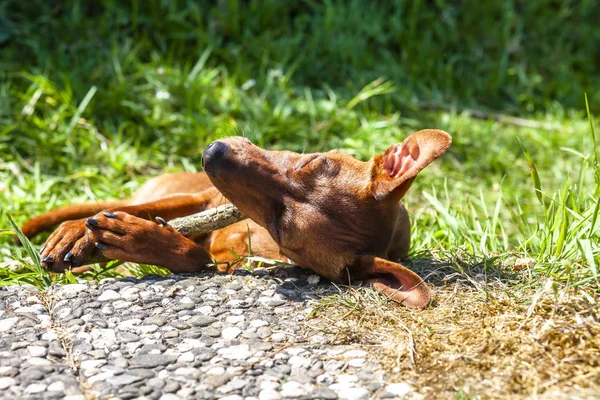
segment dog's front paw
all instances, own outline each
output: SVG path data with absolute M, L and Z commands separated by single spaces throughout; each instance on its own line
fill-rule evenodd
M 106 258 L 145 264 L 164 265 L 166 260 L 176 252 L 183 237 L 162 218 L 157 217 L 156 222 L 137 217 L 127 213 L 118 211 L 113 213 L 109 212 L 102 212 L 89 219 L 85 223 L 89 230 L 89 237 L 92 243 Z
M 52 271 L 58 272 L 62 272 L 68 269 L 79 267 L 86 264 L 95 248 L 94 243 L 90 241 L 85 224 L 85 219 L 73 220 L 64 222 L 51 234 L 40 252 L 40 257 L 42 262 L 42 266 Z

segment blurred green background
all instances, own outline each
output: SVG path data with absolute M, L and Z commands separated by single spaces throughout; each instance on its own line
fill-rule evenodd
M 340 149 L 365 160 L 419 128 L 441 128 L 452 134 L 455 142 L 445 157 L 424 171 L 406 200 L 414 216 L 414 251 L 445 251 L 459 247 L 484 256 L 499 252 L 535 255 L 544 272 L 572 274 L 572 263 L 582 267 L 581 277 L 598 277 L 581 240 L 596 240 L 597 195 L 600 187 L 594 140 L 585 111 L 585 91 L 592 113 L 600 111 L 600 3 L 596 1 L 385 1 L 171 1 L 167 0 L 97 1 L 3 0 L 0 4 L 0 202 L 21 223 L 31 216 L 63 204 L 129 195 L 146 177 L 166 171 L 199 169 L 202 149 L 208 142 L 225 135 L 244 134 L 261 146 L 304 151 Z M 545 203 L 538 202 L 529 177 L 529 167 L 516 137 L 523 141 L 540 176 Z M 530 119 L 533 124 L 494 121 L 489 111 Z M 1 252 L 9 258 L 19 251 L 6 240 Z M 582 229 L 562 229 L 583 218 Z M 484 118 L 474 118 L 466 109 L 481 111 Z M 598 256 L 597 248 L 590 253 L 594 263 Z

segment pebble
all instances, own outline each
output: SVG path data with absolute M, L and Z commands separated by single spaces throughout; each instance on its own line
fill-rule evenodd
M 412 392 L 412 389 L 410 385 L 406 383 L 395 383 L 385 386 L 385 391 L 392 394 L 400 397 L 405 396 Z
M 236 327 L 229 327 L 222 330 L 221 337 L 222 335 L 223 339 L 230 340 L 237 338 L 242 332 L 240 328 Z
M 215 367 L 210 369 L 205 372 L 208 375 L 221 375 L 225 373 L 225 369 L 222 367 Z
M 74 297 L 80 293 L 85 291 L 90 287 L 86 284 L 66 284 L 68 285 L 63 285 L 59 290 L 58 292 L 61 296 L 66 298 L 70 298 Z
M 106 364 L 108 360 L 102 359 L 98 360 L 88 360 L 81 362 L 79 368 L 83 370 L 88 369 L 95 369 L 100 367 Z
M 137 382 L 143 379 L 144 378 L 136 375 L 128 374 L 123 374 L 121 375 L 120 375 L 110 379 L 110 383 L 115 386 L 122 386 Z
M 129 362 L 131 367 L 140 368 L 153 368 L 159 366 L 164 366 L 168 364 L 174 363 L 177 359 L 177 357 L 172 355 L 158 354 L 146 354 L 133 357 Z
M 99 301 L 107 301 L 116 300 L 121 298 L 120 294 L 113 290 L 106 290 L 96 299 Z
M 145 325 L 155 325 L 159 327 L 161 327 L 167 324 L 167 319 L 162 317 L 154 316 L 156 317 L 151 317 L 144 320 L 143 320 L 142 324 Z
M 282 386 L 281 395 L 285 398 L 297 398 L 308 395 L 307 390 L 306 390 L 303 385 L 298 382 L 294 381 L 286 381 Z
M 195 355 L 191 352 L 187 352 L 183 353 L 178 357 L 177 362 L 180 363 L 190 362 L 194 361 L 195 357 Z
M 277 391 L 272 389 L 265 389 L 260 391 L 259 396 L 259 400 L 278 400 L 282 398 L 281 394 Z
M 352 359 L 348 361 L 348 365 L 355 368 L 361 368 L 366 362 L 367 361 L 363 358 L 358 358 L 356 359 Z
M 44 358 L 38 357 L 32 357 L 28 359 L 27 358 L 26 362 L 31 365 L 42 366 L 47 366 L 52 365 L 52 362 L 51 361 Z
M 10 377 L 0 377 L 0 390 L 3 390 L 8 388 L 16 384 L 16 380 L 14 378 Z
M 281 342 L 286 340 L 287 336 L 285 333 L 279 332 L 280 333 L 275 333 L 271 335 L 271 337 L 272 341 L 277 342 Z
M 48 351 L 49 350 L 45 347 L 41 346 L 28 346 L 27 349 L 28 352 L 31 357 L 44 357 L 47 355 Z
M 161 400 L 180 400 L 183 399 L 175 394 L 169 393 L 165 393 L 158 399 Z
M 191 318 L 186 322 L 190 324 L 190 325 L 200 327 L 205 327 L 217 322 L 217 318 L 211 316 L 207 316 L 201 315 L 199 316 L 195 316 Z
M 16 324 L 19 320 L 19 318 L 18 317 L 14 317 L 12 318 L 8 318 L 1 320 L 0 321 L 0 332 L 5 332 L 11 330 Z
M 337 395 L 342 399 L 352 400 L 356 400 L 367 399 L 370 393 L 367 389 L 360 387 L 346 387 L 337 391 Z
M 47 385 L 42 383 L 34 383 L 26 387 L 25 392 L 29 394 L 36 394 L 41 393 L 45 391 L 47 387 Z
M 343 353 L 343 356 L 347 358 L 362 358 L 366 357 L 367 353 L 365 351 L 361 350 L 351 350 Z
M 50 391 L 63 392 L 65 389 L 65 383 L 61 381 L 56 381 L 48 385 L 47 390 Z
M 243 360 L 249 358 L 253 352 L 249 351 L 249 347 L 247 344 L 232 346 L 225 348 L 220 349 L 216 352 L 224 358 L 232 360 Z

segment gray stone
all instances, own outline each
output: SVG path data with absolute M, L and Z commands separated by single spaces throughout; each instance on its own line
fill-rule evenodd
M 122 386 L 137 382 L 143 379 L 143 377 L 135 375 L 129 374 L 123 374 L 121 375 L 120 375 L 110 379 L 110 383 L 115 386 Z
M 160 397 L 159 400 L 180 400 L 183 399 L 175 394 L 170 393 L 166 393 Z
M 184 322 L 179 321 L 175 321 L 170 325 L 177 329 L 182 330 L 189 329 L 190 327 L 190 325 Z
M 50 345 L 48 349 L 48 355 L 58 358 L 62 358 L 66 356 L 66 352 L 62 346 L 59 341 L 53 341 Z
M 286 303 L 286 301 L 281 299 L 271 299 L 267 304 L 268 306 L 275 307 L 280 306 Z
M 392 383 L 394 384 L 390 384 L 385 387 L 385 391 L 394 395 L 397 396 L 401 397 L 406 396 L 412 392 L 413 390 L 409 384 L 405 383 Z
M 159 354 L 145 354 L 132 357 L 129 362 L 132 367 L 137 368 L 153 368 L 159 366 L 164 366 L 176 362 L 177 356 L 173 355 Z
M 167 324 L 167 319 L 162 317 L 156 316 L 152 317 L 150 317 L 143 320 L 142 324 L 145 325 L 156 325 L 160 327 L 161 327 Z
M 16 368 L 9 366 L 4 366 L 0 367 L 0 377 L 13 377 L 17 375 L 18 375 L 19 371 L 18 368 Z
M 206 377 L 205 378 L 202 382 L 205 385 L 212 389 L 220 387 L 227 383 L 231 377 L 227 374 L 223 374 L 221 375 L 210 375 Z
M 171 331 L 168 331 L 163 334 L 163 338 L 168 339 L 176 338 L 179 336 L 179 332 L 175 330 Z
M 43 368 L 39 367 L 32 367 L 21 371 L 20 378 L 26 382 L 43 379 L 49 371 L 45 371 Z
M 172 393 L 176 392 L 180 389 L 180 385 L 178 382 L 170 381 L 171 382 L 167 382 L 165 386 L 163 388 L 163 392 L 166 393 Z
M 16 381 L 14 378 L 10 377 L 0 377 L 0 390 L 4 390 L 7 389 L 12 386 L 16 385 Z
M 151 378 L 146 381 L 146 385 L 156 389 L 162 389 L 166 384 L 166 383 L 163 379 L 155 378 Z
M 282 385 L 281 391 L 281 395 L 285 398 L 297 398 L 306 396 L 310 393 L 303 385 L 298 382 L 290 380 L 286 382 Z
M 93 369 L 98 368 L 106 364 L 108 360 L 102 359 L 98 359 L 100 360 L 87 360 L 80 363 L 80 369 L 84 370 L 87 369 Z
M 259 339 L 260 337 L 256 332 L 246 331 L 245 330 L 242 334 L 242 336 L 243 338 L 252 340 Z
M 112 360 L 112 363 L 116 366 L 123 368 L 127 368 L 129 365 L 129 364 L 128 360 L 123 357 L 117 357 Z
M 48 351 L 49 350 L 45 347 L 41 346 L 28 346 L 27 349 L 28 352 L 31 357 L 45 357 Z
M 334 391 L 327 388 L 317 388 L 312 394 L 313 397 L 317 399 L 329 400 L 333 400 L 338 399 L 337 395 Z
M 113 290 L 106 290 L 96 299 L 99 301 L 109 301 L 116 300 L 121 298 L 120 294 Z
M 280 393 L 278 391 L 271 389 L 264 389 L 260 391 L 259 396 L 259 400 L 278 400 L 282 398 Z
M 235 327 L 229 327 L 222 330 L 221 335 L 223 339 L 230 340 L 237 338 L 242 332 L 241 328 Z
M 65 388 L 65 383 L 61 381 L 56 381 L 47 386 L 47 390 L 49 391 L 64 392 Z
M 28 385 L 25 389 L 25 393 L 30 394 L 36 394 L 41 393 L 45 391 L 47 387 L 47 385 L 43 383 L 35 383 Z
M 344 387 L 337 391 L 337 396 L 343 399 L 354 400 L 358 400 L 367 399 L 369 396 L 369 392 L 367 389 L 360 387 Z
M 216 322 L 217 322 L 217 318 L 210 316 L 199 315 L 191 318 L 187 321 L 190 325 L 198 327 L 205 327 L 211 325 Z
M 261 326 L 257 331 L 257 333 L 260 338 L 265 339 L 271 336 L 272 334 L 272 332 L 270 328 L 266 326 Z
M 180 303 L 173 306 L 172 309 L 177 312 L 179 311 L 188 310 L 192 310 L 194 309 L 196 305 L 193 303 Z
M 12 317 L 14 318 L 8 318 L 0 320 L 0 332 L 6 332 L 10 330 L 16 325 L 20 318 L 16 317 Z
M 117 333 L 117 337 L 120 342 L 127 343 L 132 342 L 136 342 L 141 340 L 141 337 L 133 333 L 124 331 L 121 331 Z
M 82 319 L 76 318 L 69 320 L 66 324 L 67 327 L 80 326 L 84 325 L 85 323 Z
M 155 372 L 153 370 L 141 368 L 132 368 L 127 371 L 128 373 L 147 379 L 153 378 L 155 376 Z

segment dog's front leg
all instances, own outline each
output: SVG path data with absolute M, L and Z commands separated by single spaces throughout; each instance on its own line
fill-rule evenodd
M 156 265 L 166 268 L 175 273 L 198 272 L 212 262 L 210 255 L 203 247 L 182 235 L 160 218 L 157 222 L 148 220 L 122 212 L 103 212 L 88 220 L 86 224 L 89 230 L 89 238 L 105 258 L 138 263 Z

